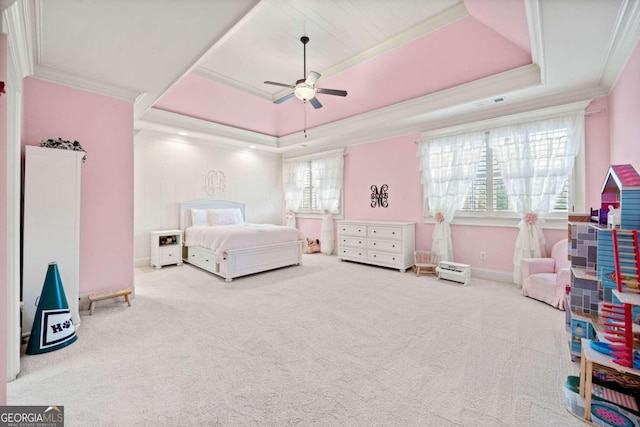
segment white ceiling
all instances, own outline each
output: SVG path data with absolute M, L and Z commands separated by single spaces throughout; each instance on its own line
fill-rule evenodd
M 455 0 L 123 0 L 18 0 L 11 8 L 21 8 L 24 29 L 32 44 L 35 77 L 135 102 L 135 115 L 139 122 L 158 120 L 151 106 L 183 76 L 191 71 L 261 97 L 277 96 L 278 88 L 261 84 L 265 79 L 287 83 L 302 77 L 302 46 L 298 38 L 304 34 L 310 37 L 307 53 L 307 69 L 321 72 L 324 79 L 467 15 L 464 3 Z M 401 132 L 418 131 L 453 121 L 470 120 L 604 95 L 608 93 L 640 38 L 640 0 L 490 0 L 502 2 L 523 1 L 526 9 L 533 66 L 515 73 L 526 85 L 513 84 L 514 73 L 491 77 L 488 82 L 460 88 L 455 97 L 445 91 L 319 127 L 316 143 L 328 143 L 358 127 L 358 133 L 348 134 L 353 141 Z M 265 146 L 290 147 L 302 141 L 300 136 L 288 136 L 277 140 L 269 139 Z M 196 123 L 202 134 L 220 132 L 221 124 Z M 506 97 L 502 105 L 494 105 L 492 99 L 499 96 Z M 223 133 L 233 136 L 233 130 L 225 129 Z M 5 8 L 12 1 L 0 0 Z M 385 114 L 390 107 L 394 114 Z

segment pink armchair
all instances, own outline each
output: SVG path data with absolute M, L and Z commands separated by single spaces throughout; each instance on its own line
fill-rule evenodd
M 553 245 L 550 258 L 530 258 L 521 260 L 522 282 L 522 289 L 523 295 L 542 301 L 564 311 L 564 296 L 566 286 L 570 284 L 570 270 L 571 264 L 568 258 L 568 240 L 564 239 Z

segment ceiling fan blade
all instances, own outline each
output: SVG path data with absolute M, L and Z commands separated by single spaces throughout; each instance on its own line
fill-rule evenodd
M 339 90 L 322 88 L 316 88 L 318 94 L 319 93 L 338 96 L 343 96 L 343 97 L 347 96 L 347 91 L 343 90 Z
M 274 101 L 275 104 L 279 104 L 289 99 L 294 96 L 294 93 L 290 93 L 288 94 L 283 96 L 275 100 Z
M 311 70 L 305 81 L 305 84 L 313 86 L 317 81 L 320 78 L 321 74 Z
M 264 84 L 267 84 L 279 86 L 291 88 L 292 88 L 296 87 L 292 85 L 275 82 L 269 81 L 264 81 Z
M 322 107 L 322 105 L 316 97 L 309 99 L 309 101 L 314 108 L 315 109 L 323 108 Z

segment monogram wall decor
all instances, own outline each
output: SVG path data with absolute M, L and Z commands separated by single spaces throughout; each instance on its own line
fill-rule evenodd
M 223 171 L 209 170 L 203 176 L 203 183 L 202 190 L 210 196 L 221 195 L 225 193 L 226 187 L 226 177 Z
M 379 191 L 376 185 L 371 185 L 371 208 L 379 207 L 388 208 L 388 184 L 383 184 Z

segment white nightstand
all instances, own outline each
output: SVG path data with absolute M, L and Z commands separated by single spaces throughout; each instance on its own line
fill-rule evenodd
M 182 266 L 182 255 L 183 233 L 181 230 L 159 230 L 157 231 L 150 231 L 150 256 L 151 264 L 155 266 L 158 269 L 165 265 L 177 264 L 178 266 Z

